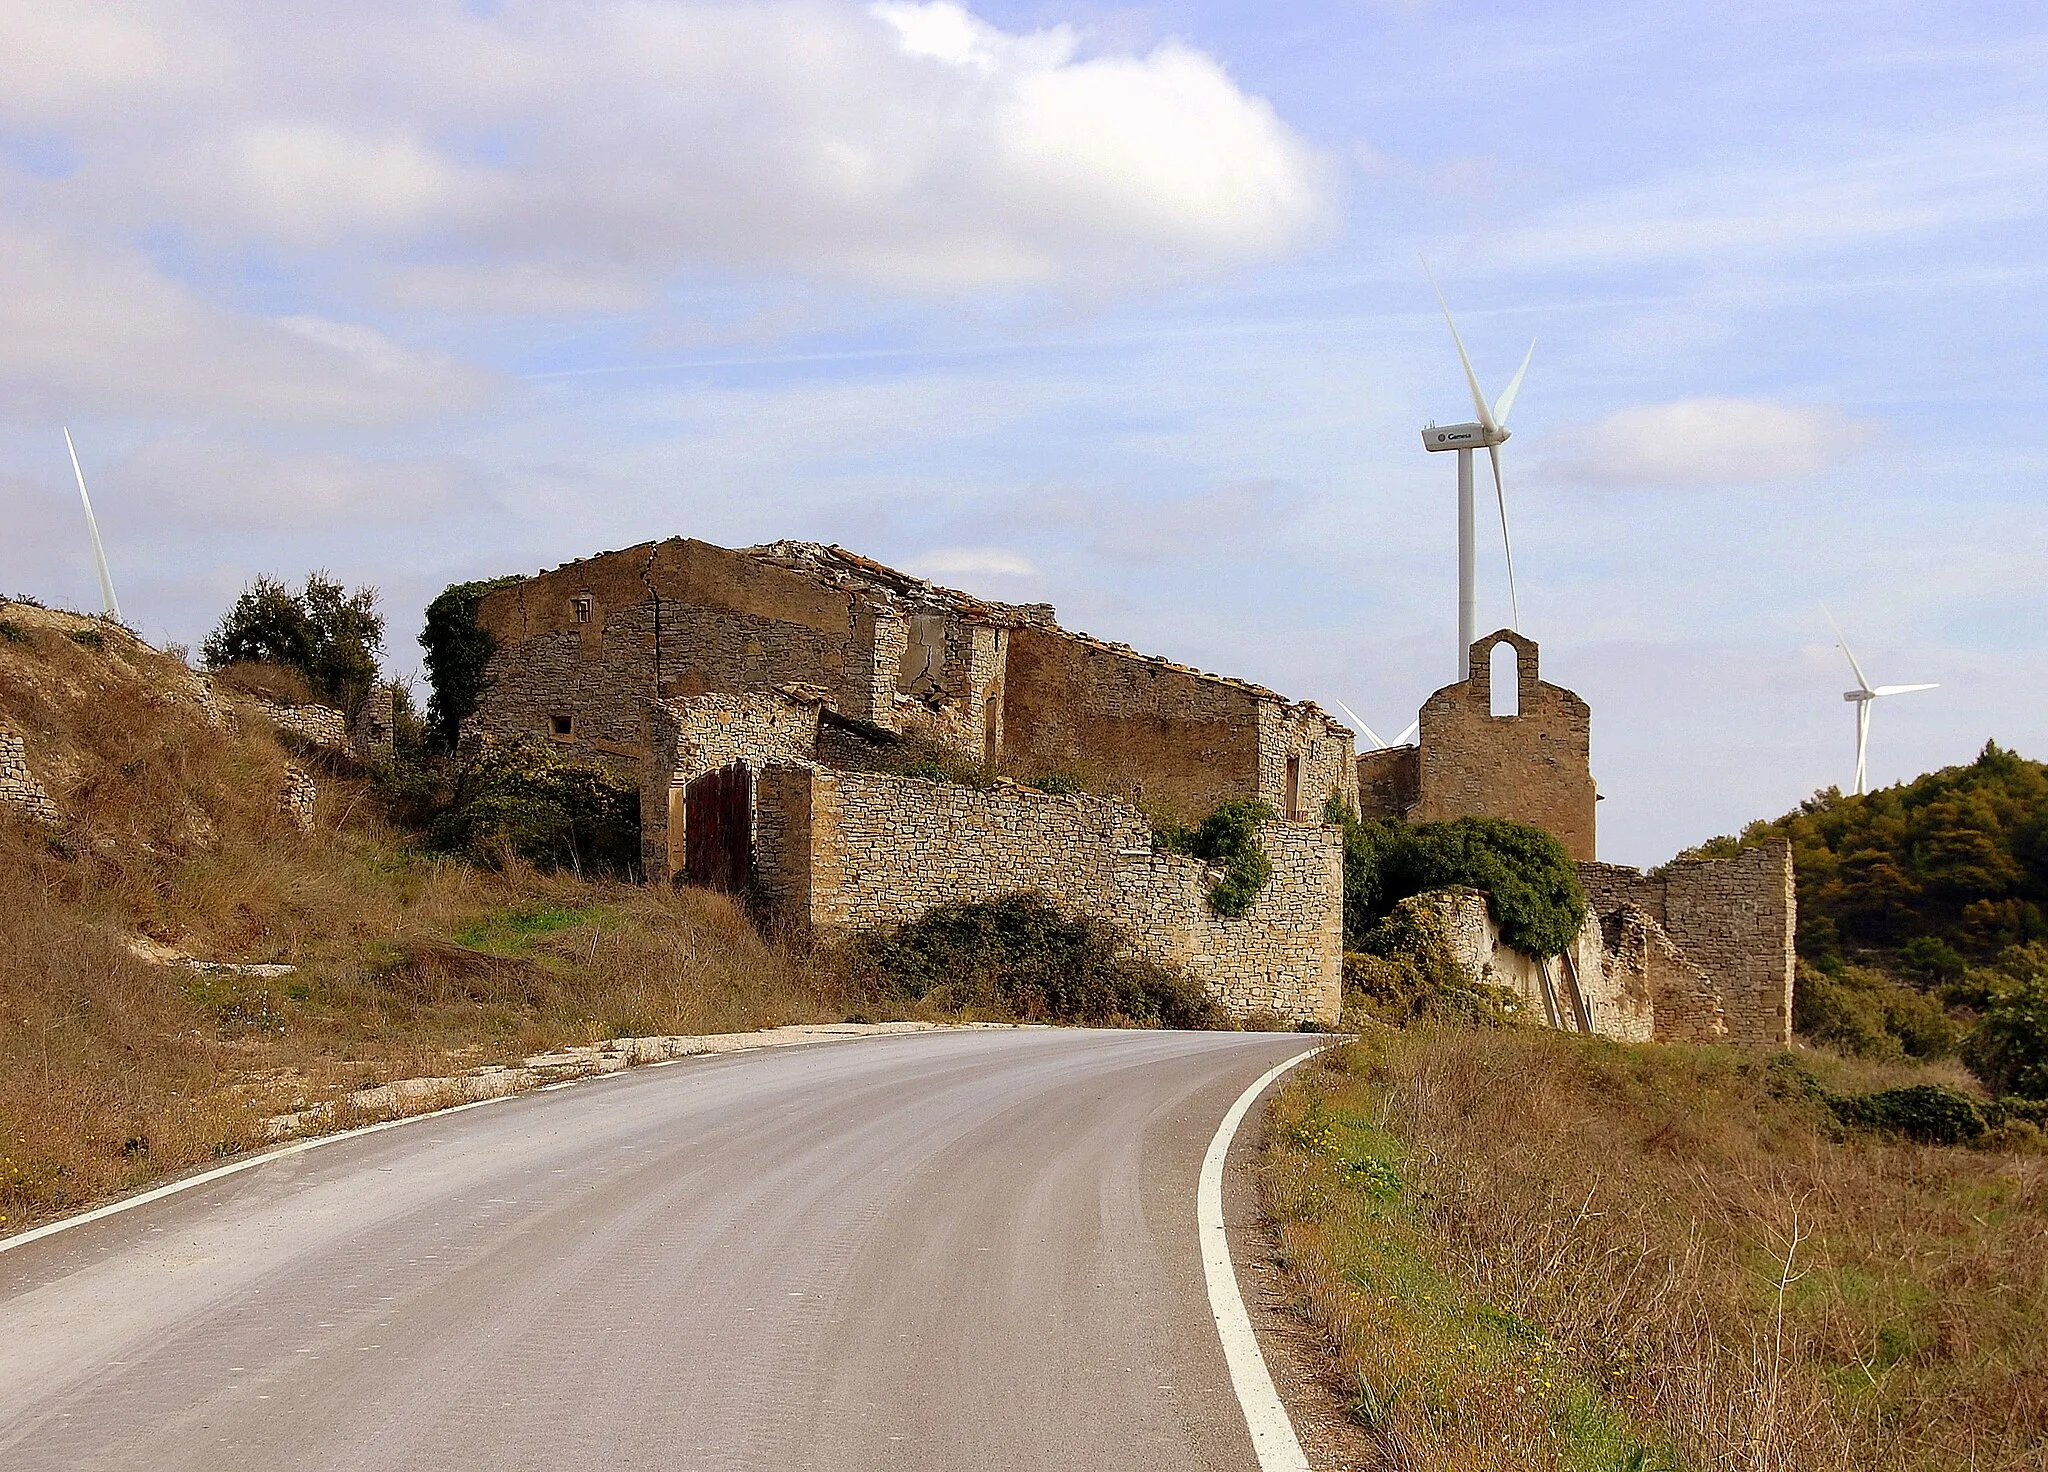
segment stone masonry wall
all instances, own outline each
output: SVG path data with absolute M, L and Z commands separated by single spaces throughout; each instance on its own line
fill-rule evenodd
M 1575 693 L 1538 679 L 1538 651 L 1535 643 L 1504 629 L 1473 643 L 1471 679 L 1438 690 L 1424 703 L 1420 715 L 1419 798 L 1411 816 L 1418 821 L 1437 821 L 1473 816 L 1508 818 L 1542 827 L 1558 839 L 1575 860 L 1595 859 L 1595 791 L 1590 772 L 1590 708 Z M 1491 715 L 1490 651 L 1502 642 L 1517 649 L 1519 713 L 1511 718 Z
M 1789 843 L 1777 840 L 1724 859 L 1677 860 L 1656 876 L 1609 864 L 1580 864 L 1577 869 L 1594 911 L 1605 914 L 1624 904 L 1636 904 L 1659 923 L 1692 962 L 1712 980 L 1722 1000 L 1728 1042 L 1781 1047 L 1789 1043 L 1795 966 L 1796 891 Z
M 1183 822 L 1198 819 L 1228 798 L 1259 795 L 1261 788 L 1259 690 L 1059 631 L 1020 627 L 1009 632 L 1002 712 L 1005 752 L 1014 767 L 1031 775 L 1062 772 L 1095 790 L 1115 794 L 1161 816 Z
M 1721 996 L 1711 979 L 1695 965 L 1649 913 L 1633 903 L 1624 903 L 1600 920 L 1606 967 L 1616 991 L 1633 1002 L 1639 1000 L 1649 1029 L 1633 1039 L 1652 1038 L 1659 1041 L 1715 1041 L 1727 1035 Z
M 757 771 L 773 763 L 810 762 L 817 754 L 820 701 L 781 692 L 751 692 L 734 695 L 706 695 L 655 703 L 647 708 L 647 755 L 641 770 L 641 814 L 643 871 L 650 881 L 667 882 L 685 865 L 684 795 L 689 783 L 699 776 L 741 761 Z
M 821 932 L 901 922 L 945 902 L 983 900 L 1020 890 L 1037 889 L 1065 909 L 1109 919 L 1161 962 L 1184 967 L 1240 1020 L 1263 1010 L 1286 1019 L 1334 1024 L 1341 1000 L 1341 837 L 1335 828 L 1276 822 L 1259 830 L 1275 872 L 1247 915 L 1234 921 L 1214 914 L 1206 904 L 1213 871 L 1198 861 L 1153 850 L 1148 820 L 1124 802 L 1082 794 L 1052 795 L 1008 784 L 985 790 L 915 778 L 789 766 L 768 768 L 758 784 L 757 870 L 782 923 Z
M 1321 823 L 1327 803 L 1333 796 L 1355 811 L 1358 804 L 1356 745 L 1350 729 L 1335 722 L 1312 703 L 1282 704 L 1276 700 L 1259 702 L 1259 774 L 1257 795 L 1284 817 Z M 1288 760 L 1296 762 L 1296 808 L 1291 815 L 1286 807 Z
M 1790 843 L 1778 840 L 1722 860 L 1680 860 L 1666 867 L 1664 927 L 1697 965 L 1716 981 L 1722 994 L 1729 1041 L 1783 1047 L 1790 1042 L 1795 967 L 1796 896 Z
M 54 824 L 60 821 L 61 813 L 28 766 L 23 738 L 11 731 L 0 727 L 0 810 L 14 817 L 38 823 Z
M 1419 799 L 1420 775 L 1420 749 L 1414 746 L 1400 746 L 1361 753 L 1357 759 L 1357 788 L 1360 816 L 1367 818 L 1407 817 Z

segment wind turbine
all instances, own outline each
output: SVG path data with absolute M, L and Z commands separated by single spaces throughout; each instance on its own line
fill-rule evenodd
M 1857 725 L 1855 795 L 1864 795 L 1866 790 L 1866 761 L 1871 705 L 1877 698 L 1938 688 L 1937 683 L 1917 683 L 1871 687 L 1832 614 L 1823 606 L 1858 683 L 1858 688 L 1843 693 L 1844 700 L 1855 704 Z
M 77 482 L 93 549 L 102 595 L 105 615 L 118 623 L 122 618 L 101 539 L 74 444 L 67 427 L 63 431 Z
M 1391 742 L 1383 741 L 1342 699 L 1336 702 L 1362 734 L 1372 741 L 1374 751 L 1405 744 L 1419 731 L 1419 717 L 1406 728 Z
M 1470 678 L 1470 646 L 1476 638 L 1476 565 L 1472 452 L 1482 445 L 1489 454 L 1501 520 L 1513 625 L 1519 630 L 1519 613 L 1505 503 L 1500 447 L 1510 436 L 1506 423 L 1535 349 L 1533 340 L 1522 364 L 1494 405 L 1488 406 L 1447 304 L 1425 259 L 1424 265 L 1454 339 L 1475 408 L 1477 422 L 1445 426 L 1432 425 L 1422 431 L 1425 449 L 1432 452 L 1458 451 L 1459 604 L 1459 638 L 1457 664 L 1460 681 Z

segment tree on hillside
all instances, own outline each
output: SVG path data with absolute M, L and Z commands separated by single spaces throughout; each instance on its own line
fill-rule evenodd
M 374 588 L 360 587 L 351 592 L 323 571 L 308 573 L 303 590 L 295 593 L 280 580 L 259 576 L 251 582 L 200 647 L 202 660 L 212 670 L 243 663 L 272 664 L 299 673 L 318 697 L 354 714 L 376 681 L 385 625 Z

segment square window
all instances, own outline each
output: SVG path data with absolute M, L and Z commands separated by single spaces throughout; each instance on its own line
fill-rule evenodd
M 567 736 L 573 734 L 573 716 L 559 714 L 551 717 L 552 734 L 559 736 Z
M 575 621 L 579 623 L 587 623 L 591 621 L 593 612 L 594 602 L 592 595 L 579 595 L 572 600 L 572 604 Z

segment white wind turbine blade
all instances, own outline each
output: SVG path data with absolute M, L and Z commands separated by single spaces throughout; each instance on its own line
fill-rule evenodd
M 1387 744 L 1380 739 L 1370 726 L 1366 723 L 1340 699 L 1336 702 L 1360 732 L 1374 743 L 1374 749 L 1381 749 Z
M 1513 406 L 1533 355 L 1535 344 L 1533 339 L 1523 362 L 1497 401 L 1494 407 L 1494 416 L 1500 428 L 1505 430 Z
M 1394 740 L 1390 745 L 1399 746 L 1407 744 L 1419 731 L 1419 717 L 1407 726 Z
M 74 444 L 66 426 L 63 431 L 76 478 L 96 562 L 96 567 L 103 598 L 103 609 L 106 615 L 117 622 L 121 621 L 121 614 L 99 532 Z
M 1504 483 L 1499 448 L 1497 444 L 1488 444 L 1488 450 L 1496 489 L 1511 600 L 1511 624 L 1519 632 L 1519 618 L 1518 599 L 1504 494 Z
M 1916 683 L 1875 687 L 1869 692 L 1874 696 L 1886 696 L 1921 691 L 1938 688 L 1938 683 Z
M 1437 296 L 1454 340 L 1474 403 L 1477 417 L 1491 439 L 1498 427 L 1480 386 L 1445 298 L 1424 258 L 1422 263 Z
M 1823 611 L 1837 635 L 1839 643 L 1854 671 L 1860 689 L 1867 693 L 1874 693 L 1862 670 L 1832 614 L 1823 603 Z

